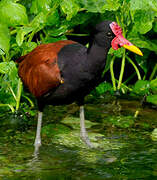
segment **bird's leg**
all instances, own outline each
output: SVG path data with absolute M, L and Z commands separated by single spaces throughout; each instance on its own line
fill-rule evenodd
M 37 125 L 36 136 L 34 145 L 35 147 L 34 154 L 36 157 L 39 152 L 39 148 L 41 145 L 41 131 L 42 121 L 42 117 L 43 113 L 39 111 L 38 112 L 38 120 Z
M 84 105 L 80 106 L 80 130 L 81 128 L 80 134 L 82 139 L 88 146 L 92 148 L 93 146 L 90 141 L 88 137 L 88 135 L 86 131 L 85 124 L 84 110 L 84 106 L 82 106 Z

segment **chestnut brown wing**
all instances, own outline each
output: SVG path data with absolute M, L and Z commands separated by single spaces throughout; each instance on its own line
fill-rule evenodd
M 69 44 L 72 44 L 76 42 L 66 40 L 64 41 L 59 41 L 55 43 L 45 44 L 39 46 L 33 50 L 33 51 L 26 55 L 19 58 L 16 62 L 20 63 L 19 64 L 19 75 L 21 78 L 23 82 L 28 88 L 29 90 L 34 96 L 39 97 L 41 96 L 50 90 L 58 86 L 62 81 L 62 80 L 59 68 L 57 63 L 58 53 L 61 49 L 63 47 Z

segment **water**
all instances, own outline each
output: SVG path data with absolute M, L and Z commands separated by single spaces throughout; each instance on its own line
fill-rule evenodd
M 95 148 L 90 150 L 79 138 L 79 118 L 78 107 L 74 104 L 66 106 L 56 107 L 48 106 L 44 113 L 44 119 L 42 131 L 42 141 L 43 145 L 40 150 L 40 154 L 38 159 L 34 159 L 33 154 L 33 147 L 36 124 L 36 118 L 27 120 L 20 116 L 13 116 L 9 119 L 3 116 L 0 131 L 0 179 L 9 180 L 60 180 L 89 180 L 95 180 L 114 179 L 118 180 L 151 179 L 157 179 L 157 142 L 155 136 L 152 136 L 152 132 L 157 126 L 157 114 L 156 110 L 148 107 L 142 107 L 138 101 L 121 99 L 117 100 L 113 99 L 89 99 L 85 108 L 87 122 L 86 120 L 86 125 L 88 128 L 89 136 Z

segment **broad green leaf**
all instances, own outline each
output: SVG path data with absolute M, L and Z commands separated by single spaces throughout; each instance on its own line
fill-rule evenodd
M 153 104 L 157 105 L 157 95 L 150 95 L 146 97 L 146 101 Z
M 7 103 L 8 104 L 14 106 L 16 105 L 16 102 L 11 91 L 11 89 L 14 93 L 17 92 L 18 78 L 19 80 L 18 76 L 17 69 L 15 62 L 11 61 L 9 62 L 4 62 L 0 63 L 0 73 L 4 74 L 3 75 L 2 77 L 3 77 L 0 82 L 1 86 L 0 90 L 1 102 L 5 104 Z
M 47 17 L 46 25 L 52 26 L 57 25 L 60 23 L 59 20 L 59 15 L 58 10 L 54 10 L 56 11 L 51 12 Z
M 139 36 L 135 30 L 134 29 L 129 33 L 128 38 L 128 40 L 132 42 L 134 44 L 140 48 L 145 48 L 151 51 L 157 52 L 157 41 L 155 40 L 150 40 L 145 37 L 141 35 Z
M 144 95 L 149 93 L 150 85 L 149 81 L 144 80 L 146 81 L 142 80 L 138 80 L 135 85 L 133 89 L 133 92 L 140 95 Z
M 60 5 L 62 10 L 67 16 L 66 18 L 68 21 L 72 19 L 71 18 L 75 16 L 79 10 L 80 8 L 80 6 L 73 0 L 63 0 Z
M 97 12 L 102 13 L 104 13 L 106 11 L 114 11 L 118 10 L 118 9 L 120 5 L 119 0 L 87 0 L 89 1 L 85 0 L 81 0 L 80 2 L 84 8 L 88 10 L 90 12 L 99 13 Z
M 0 65 L 0 73 L 5 74 L 7 74 L 9 72 L 10 68 L 10 67 L 8 62 L 1 62 Z
M 107 92 L 113 91 L 112 85 L 110 83 L 106 82 L 103 82 L 105 83 L 101 83 L 97 88 L 96 86 L 96 90 L 95 88 L 97 94 L 101 95 Z
M 46 13 L 50 11 L 52 2 L 51 0 L 33 0 L 31 8 L 30 12 L 31 10 L 31 13 L 36 14 L 37 14 L 41 12 Z
M 157 12 L 157 1 L 155 0 L 130 0 L 130 9 L 133 10 L 152 10 Z
M 7 77 L 10 79 L 6 79 L 6 83 L 7 81 L 8 83 L 13 85 L 11 87 L 18 85 L 17 84 L 18 77 L 17 68 L 15 62 L 11 61 L 9 62 L 4 62 L 0 63 L 0 73 L 5 74 L 7 74 Z
M 35 28 L 33 29 L 38 29 L 38 30 L 42 29 L 45 25 L 46 21 L 46 15 L 42 12 L 40 13 L 31 21 L 30 26 L 33 27 Z
M 157 1 L 155 0 L 150 0 L 148 1 L 149 3 L 150 8 L 151 7 L 153 11 L 157 12 Z
M 150 82 L 150 87 L 153 93 L 157 94 L 157 78 L 153 80 Z
M 30 27 L 23 27 L 19 28 L 19 30 L 17 31 L 16 40 L 17 44 L 20 46 L 21 46 L 24 40 L 24 36 L 32 31 L 33 31 L 34 28 Z
M 19 25 L 23 25 L 28 23 L 28 18 L 27 16 L 25 7 L 20 4 L 12 2 L 11 0 L 2 0 L 0 3 L 0 22 L 2 22 L 8 25 L 9 26 L 15 27 L 15 26 Z
M 10 47 L 10 36 L 9 31 L 7 26 L 3 24 L 0 24 L 0 49 L 3 49 L 0 51 L 0 55 L 1 55 L 8 52 Z
M 136 11 L 136 13 L 134 15 L 134 23 L 135 29 L 136 31 L 142 33 L 140 34 L 144 34 L 146 33 L 152 29 L 152 24 L 154 20 L 155 14 L 154 12 L 148 11 L 138 10 L 140 11 Z
M 154 32 L 156 32 L 157 34 L 157 19 L 154 23 L 153 28 Z
M 149 0 L 130 0 L 130 9 L 133 10 L 148 10 L 149 8 L 149 1 L 150 1 L 152 0 L 147 1 Z

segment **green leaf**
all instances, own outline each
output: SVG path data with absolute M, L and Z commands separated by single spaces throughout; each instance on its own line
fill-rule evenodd
M 33 31 L 34 28 L 32 27 L 23 27 L 19 28 L 19 30 L 17 31 L 16 40 L 17 44 L 20 46 L 21 46 L 24 40 L 24 36 L 32 31 Z
M 73 0 L 63 0 L 60 5 L 62 10 L 67 16 L 66 18 L 68 21 L 72 19 L 71 18 L 75 16 L 79 10 L 80 8 L 80 6 Z
M 21 47 L 22 47 L 24 54 L 26 54 L 30 52 L 35 48 L 37 47 L 37 43 L 33 42 L 24 42 Z
M 0 65 L 0 73 L 5 74 L 9 72 L 10 66 L 9 68 L 9 63 L 7 62 L 1 62 Z
M 19 25 L 23 25 L 28 23 L 28 18 L 27 16 L 25 7 L 20 4 L 12 2 L 11 0 L 2 0 L 0 3 L 0 22 L 7 24 L 9 26 L 15 27 L 15 26 Z
M 146 81 L 142 80 L 138 80 L 135 85 L 133 89 L 133 92 L 140 95 L 144 95 L 149 93 L 150 86 L 149 81 L 144 80 Z
M 157 95 L 150 95 L 146 97 L 146 101 L 153 104 L 157 105 Z
M 59 15 L 58 10 L 54 10 L 56 11 L 51 12 L 47 17 L 46 25 L 52 26 L 57 25 L 60 23 L 59 20 Z
M 130 9 L 134 11 L 137 10 L 144 10 L 149 11 L 147 10 L 152 10 L 157 12 L 157 1 L 155 0 L 148 0 L 150 1 L 146 0 L 130 0 Z
M 156 19 L 153 25 L 153 29 L 155 33 L 156 32 L 157 34 L 157 19 Z
M 149 0 L 151 1 L 147 1 L 149 2 L 149 6 L 151 7 L 153 11 L 157 12 L 157 1 L 155 0 Z
M 150 87 L 152 91 L 152 92 L 157 94 L 157 78 L 153 80 L 150 82 Z
M 35 17 L 31 22 L 30 25 L 32 28 L 33 26 L 35 30 L 36 29 L 40 30 L 45 26 L 46 20 L 46 15 L 42 12 L 40 13 L 36 16 Z
M 150 1 L 152 0 L 147 1 L 149 0 L 130 0 L 130 9 L 133 10 L 142 10 L 140 9 L 144 10 L 148 10 L 149 8 L 149 1 Z
M 30 12 L 31 10 L 31 13 L 36 14 L 37 14 L 41 12 L 46 13 L 50 11 L 52 2 L 51 0 L 33 0 L 31 8 Z
M 152 29 L 152 24 L 154 20 L 155 14 L 155 13 L 151 11 L 147 11 L 139 10 L 140 11 L 136 11 L 136 13 L 134 15 L 134 21 L 135 25 L 134 23 L 135 29 L 136 31 L 142 33 L 140 34 L 144 34 L 146 33 Z
M 139 34 L 133 29 L 133 30 L 129 32 L 128 39 L 128 40 L 140 48 L 145 48 L 151 51 L 157 52 L 157 40 L 150 40 L 145 37 L 141 35 L 137 35 Z
M 124 48 L 120 48 L 117 50 L 115 50 L 111 48 L 110 49 L 108 53 L 112 55 L 114 55 L 119 58 L 121 58 L 123 56 L 124 52 Z
M 0 51 L 0 55 L 1 55 L 8 52 L 10 47 L 10 37 L 9 30 L 7 26 L 3 24 L 0 24 L 0 49 L 3 49 Z
M 104 13 L 106 11 L 114 11 L 118 10 L 120 5 L 119 0 L 87 0 L 89 1 L 85 0 L 81 0 L 80 2 L 83 6 L 86 9 L 90 12 L 99 13 L 97 12 L 102 13 Z
M 62 24 L 64 25 L 62 25 L 59 27 L 53 28 L 55 29 L 51 29 L 47 32 L 51 35 L 50 36 L 52 35 L 53 36 L 59 36 L 64 34 L 64 32 L 65 34 L 68 29 L 68 25 Z
M 151 136 L 151 137 L 153 141 L 157 141 L 157 128 L 156 128 L 152 131 Z
M 132 116 L 125 116 L 119 115 L 121 116 L 114 116 L 108 117 L 108 121 L 112 123 L 114 125 L 121 128 L 128 128 L 134 124 L 135 118 Z
M 18 77 L 17 68 L 15 62 L 12 61 L 8 62 L 4 62 L 0 63 L 0 73 L 8 75 L 5 77 L 8 77 L 4 80 L 7 81 L 4 83 L 8 83 L 12 85 L 10 86 L 13 87 L 17 88 Z

